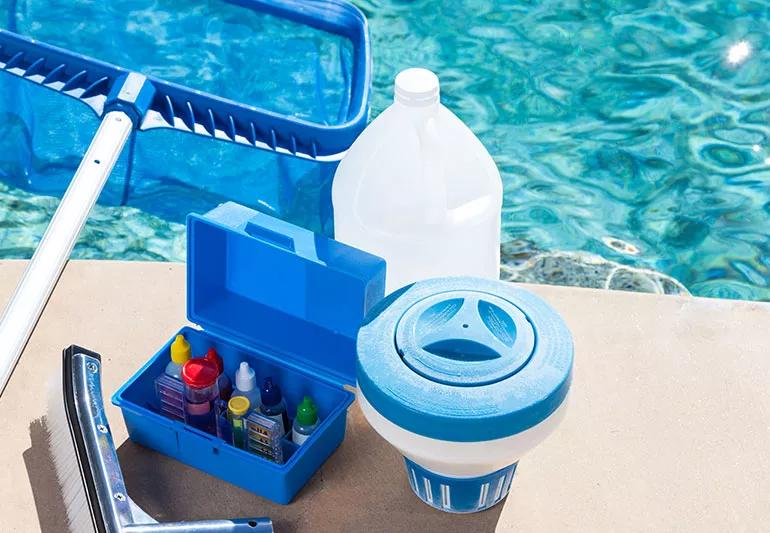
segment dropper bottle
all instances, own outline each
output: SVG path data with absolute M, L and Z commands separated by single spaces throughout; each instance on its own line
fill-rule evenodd
M 261 391 L 261 405 L 260 409 L 263 414 L 281 423 L 281 435 L 286 434 L 290 428 L 286 406 L 282 396 L 280 387 L 276 384 L 274 384 L 271 377 L 267 377 L 264 381 Z
M 222 359 L 217 352 L 215 348 L 210 347 L 205 356 L 205 359 L 215 364 L 219 373 L 218 380 L 218 384 L 220 399 L 227 401 L 230 399 L 232 392 L 232 385 L 230 380 L 224 370 L 224 364 Z
M 318 418 L 317 407 L 310 396 L 305 396 L 298 407 L 292 430 L 292 441 L 298 445 L 302 445 L 309 437 L 318 425 Z
M 191 348 L 189 343 L 183 335 L 178 334 L 170 346 L 170 356 L 171 360 L 167 365 L 165 369 L 165 374 L 171 377 L 181 380 L 181 370 L 185 363 L 191 359 Z
M 242 361 L 235 375 L 235 387 L 232 398 L 240 396 L 247 398 L 252 409 L 258 408 L 260 404 L 260 396 L 259 391 L 256 386 L 256 376 L 254 371 L 246 361 Z

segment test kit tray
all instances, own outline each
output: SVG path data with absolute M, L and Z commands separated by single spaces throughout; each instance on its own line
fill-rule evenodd
M 121 409 L 132 440 L 276 502 L 287 504 L 344 439 L 346 412 L 355 396 L 343 386 L 355 384 L 355 346 L 357 331 L 367 311 L 384 296 L 385 262 L 380 258 L 239 205 L 228 202 L 203 216 L 192 215 L 188 218 L 187 317 L 204 329 L 184 327 L 170 336 L 168 341 L 111 399 Z M 153 380 L 162 373 L 170 358 L 170 345 L 176 334 L 183 334 L 191 345 L 193 357 L 203 356 L 209 348 L 215 348 L 224 361 L 225 372 L 231 377 L 242 360 L 254 369 L 259 381 L 269 376 L 281 386 L 290 415 L 305 395 L 311 395 L 318 407 L 319 426 L 301 447 L 285 437 L 282 441 L 284 464 L 278 464 L 234 446 L 215 436 L 161 415 Z

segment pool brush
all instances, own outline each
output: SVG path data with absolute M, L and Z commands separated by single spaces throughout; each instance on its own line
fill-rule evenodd
M 75 346 L 64 349 L 62 379 L 56 379 L 50 388 L 47 424 L 51 451 L 66 510 L 66 524 L 61 527 L 75 533 L 93 532 L 99 533 L 273 533 L 272 521 L 267 518 L 158 523 L 133 502 L 128 496 L 103 405 L 101 387 L 101 359 L 100 354 Z

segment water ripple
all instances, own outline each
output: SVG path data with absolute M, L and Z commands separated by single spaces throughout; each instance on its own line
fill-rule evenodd
M 165 221 L 134 208 L 120 207 L 109 207 L 98 205 L 92 211 L 87 223 L 74 248 L 72 257 L 79 259 L 111 259 L 130 260 L 185 261 L 185 225 Z M 55 197 L 34 195 L 9 186 L 0 182 L 0 259 L 21 259 L 31 257 L 48 224 L 59 202 Z
M 442 78 L 442 99 L 477 133 L 497 161 L 504 179 L 503 241 L 528 243 L 537 250 L 588 252 L 633 268 L 654 269 L 680 280 L 696 295 L 770 300 L 770 90 L 770 1 L 674 1 L 554 0 L 498 2 L 490 0 L 447 0 L 437 10 L 435 2 L 357 1 L 370 18 L 375 54 L 374 115 L 390 103 L 393 76 L 402 68 L 420 64 L 436 70 Z M 611 285 L 633 287 L 621 269 Z M 607 245 L 608 240 L 627 244 L 639 254 L 626 253 L 629 248 Z

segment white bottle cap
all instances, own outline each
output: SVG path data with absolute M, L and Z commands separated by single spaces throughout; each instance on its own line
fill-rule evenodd
M 395 79 L 395 85 L 394 100 L 405 105 L 412 106 L 426 106 L 439 102 L 440 96 L 440 92 L 439 79 L 436 74 L 429 70 L 421 68 L 410 68 L 400 72 Z
M 236 386 L 237 390 L 246 392 L 255 389 L 256 385 L 256 378 L 254 370 L 250 368 L 249 364 L 243 360 L 240 364 L 235 376 Z

